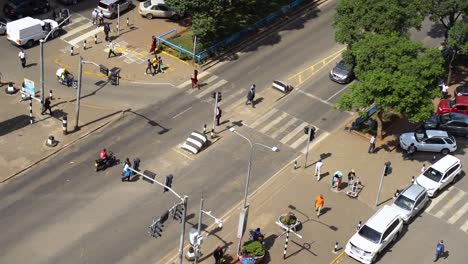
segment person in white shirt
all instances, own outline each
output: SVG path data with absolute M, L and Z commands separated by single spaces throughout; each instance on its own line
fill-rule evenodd
M 444 84 L 442 86 L 442 99 L 444 99 L 448 98 L 448 92 L 449 86 L 448 86 Z
M 321 176 L 321 169 L 323 165 L 323 163 L 321 159 L 320 160 L 316 162 L 315 167 L 315 175 L 317 179 L 317 181 L 319 181 Z
M 97 20 L 98 12 L 96 8 L 92 11 L 92 23 L 93 25 L 97 23 Z
M 375 149 L 375 143 L 376 139 L 374 135 L 373 134 L 369 142 L 370 144 L 368 151 L 368 153 L 373 153 Z
M 20 59 L 22 66 L 22 68 L 25 68 L 26 66 L 26 54 L 24 50 L 22 49 L 21 49 L 18 55 Z
M 111 54 L 115 56 L 119 56 L 114 52 L 114 42 L 113 44 L 112 40 L 110 40 L 108 46 L 109 50 L 108 54 L 108 58 L 110 58 Z

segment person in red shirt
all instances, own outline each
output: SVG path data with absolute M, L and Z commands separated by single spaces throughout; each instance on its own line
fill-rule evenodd
M 107 154 L 106 149 L 102 149 L 100 152 L 100 159 L 104 160 L 103 161 L 107 160 Z

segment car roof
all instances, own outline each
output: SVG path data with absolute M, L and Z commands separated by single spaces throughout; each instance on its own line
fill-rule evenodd
M 119 0 L 100 0 L 99 2 L 106 4 L 112 4 L 118 1 Z
M 448 133 L 446 131 L 438 130 L 426 130 L 425 133 L 428 138 L 437 137 L 448 137 Z
M 398 210 L 390 206 L 386 205 L 383 206 L 385 207 L 383 207 L 376 212 L 366 223 L 366 225 L 375 230 L 381 233 L 382 233 L 386 230 L 387 226 L 391 224 L 394 220 L 394 219 L 399 217 L 399 213 Z
M 467 115 L 460 113 L 453 112 L 453 113 L 444 114 L 444 115 L 448 115 L 450 116 L 450 120 L 465 121 L 467 121 L 468 119 L 468 115 Z
M 165 1 L 163 0 L 151 0 L 151 4 L 154 5 L 161 4 L 165 4 Z
M 460 163 L 460 160 L 457 158 L 451 155 L 447 155 L 445 156 L 432 165 L 429 167 L 431 167 L 440 172 L 444 172 L 452 165 L 458 163 Z
M 456 104 L 461 104 L 468 105 L 468 96 L 456 96 L 455 98 Z
M 419 197 L 421 193 L 426 192 L 426 189 L 423 187 L 416 184 L 411 184 L 411 185 L 401 192 L 400 195 L 402 195 L 414 201 L 415 200 Z

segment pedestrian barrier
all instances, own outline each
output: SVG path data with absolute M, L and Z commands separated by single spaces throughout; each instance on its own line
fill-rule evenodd
M 207 138 L 204 134 L 197 131 L 193 131 L 186 141 L 181 147 L 183 149 L 188 151 L 193 154 L 196 154 L 203 149 L 207 142 Z
M 272 84 L 272 88 L 276 89 L 284 93 L 288 93 L 291 89 L 291 86 L 281 81 L 277 80 L 274 80 Z
M 364 122 L 371 117 L 371 116 L 377 112 L 377 107 L 378 106 L 374 105 L 370 107 L 365 111 L 365 116 L 361 116 L 356 119 L 352 124 L 352 128 L 354 128 L 354 129 L 358 127 Z

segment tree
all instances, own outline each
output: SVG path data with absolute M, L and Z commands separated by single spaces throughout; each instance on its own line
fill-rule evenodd
M 335 38 L 337 42 L 346 44 L 350 47 L 363 36 L 365 32 L 383 33 L 388 32 L 398 32 L 405 35 L 409 29 L 413 27 L 420 28 L 422 22 L 427 13 L 428 8 L 424 1 L 416 0 L 397 1 L 393 0 L 340 0 L 336 7 L 336 14 L 333 23 L 335 30 Z
M 449 30 L 448 35 L 447 47 L 449 50 L 448 75 L 447 80 L 447 85 L 450 85 L 452 65 L 457 55 L 468 55 L 468 22 L 462 21 L 462 20 L 456 22 L 454 26 Z
M 377 118 L 378 127 L 377 137 L 382 139 L 382 119 L 384 113 L 393 112 L 407 117 L 410 122 L 416 123 L 427 119 L 433 112 L 433 105 L 432 100 L 440 93 L 437 86 L 439 78 L 444 74 L 442 57 L 439 50 L 425 48 L 421 44 L 412 42 L 408 37 L 395 33 L 383 35 L 384 34 L 365 33 L 360 41 L 355 43 L 349 52 L 355 59 L 355 73 L 359 80 L 359 84 L 353 83 L 348 92 L 343 95 L 337 106 L 343 110 L 350 110 L 356 108 L 360 111 L 374 104 L 378 107 Z
M 432 0 L 432 4 L 430 8 L 430 19 L 433 21 L 440 22 L 446 29 L 444 34 L 446 41 L 448 38 L 448 34 L 449 30 L 453 27 L 462 14 L 468 15 L 468 0 Z
M 215 16 L 221 12 L 223 8 L 223 1 L 217 0 L 165 0 L 165 3 L 171 7 L 175 11 L 181 14 L 188 14 L 192 15 L 197 14 L 205 14 Z

